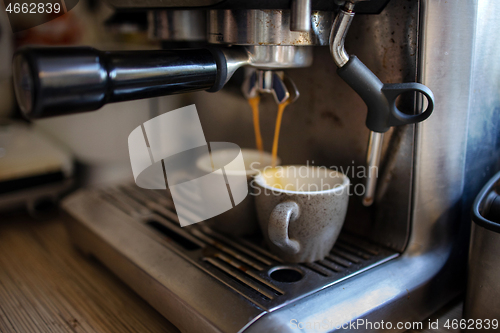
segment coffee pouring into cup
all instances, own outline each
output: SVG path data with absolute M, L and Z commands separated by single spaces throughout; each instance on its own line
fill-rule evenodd
M 350 179 L 342 173 L 322 167 L 303 166 L 288 166 L 265 169 L 254 178 L 255 200 L 259 224 L 268 248 L 286 262 L 292 263 L 309 262 L 323 259 L 331 250 L 342 228 L 348 207 Z

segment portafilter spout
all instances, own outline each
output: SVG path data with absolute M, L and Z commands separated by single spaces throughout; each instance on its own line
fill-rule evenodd
M 278 105 L 282 104 L 286 102 L 291 103 L 295 101 L 300 96 L 299 92 L 294 83 L 290 78 L 285 75 L 283 71 L 269 70 L 255 69 L 246 77 L 242 87 L 242 92 L 247 99 L 250 99 L 256 96 L 260 93 L 268 93 L 272 94 L 275 100 Z
M 249 56 L 243 47 L 216 47 L 205 49 L 183 50 L 125 51 L 112 52 L 100 51 L 90 47 L 29 47 L 19 50 L 14 56 L 13 65 L 15 92 L 19 106 L 26 117 L 33 119 L 97 110 L 107 103 L 119 102 L 203 90 L 214 92 L 220 90 L 238 68 L 249 63 Z

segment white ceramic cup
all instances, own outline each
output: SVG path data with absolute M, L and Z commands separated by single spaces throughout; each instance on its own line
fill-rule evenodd
M 285 261 L 290 263 L 309 262 L 323 259 L 329 252 L 337 239 L 343 224 L 347 210 L 349 196 L 348 191 L 350 182 L 348 177 L 341 173 L 322 167 L 300 166 L 284 166 L 273 169 L 265 169 L 255 177 L 254 195 L 259 224 L 269 249 Z
M 254 199 L 249 187 L 249 193 L 245 199 L 233 208 L 204 222 L 212 228 L 227 234 L 238 236 L 255 234 L 258 230 L 258 225 L 255 210 Z M 245 173 L 248 185 L 252 179 L 261 169 L 271 166 L 272 160 L 272 154 L 265 152 L 262 153 L 254 149 L 241 149 L 242 154 L 245 166 Z M 197 167 L 205 172 L 212 172 L 211 157 L 207 154 L 200 157 L 196 162 Z M 227 160 L 226 155 L 230 156 L 234 155 L 234 151 L 219 150 L 211 153 L 214 160 Z M 236 175 L 242 172 L 238 170 L 232 170 L 226 167 L 224 172 L 228 175 Z M 280 160 L 278 157 L 277 164 L 280 165 Z

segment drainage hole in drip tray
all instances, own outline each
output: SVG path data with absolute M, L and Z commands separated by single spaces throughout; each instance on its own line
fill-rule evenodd
M 302 279 L 303 275 L 304 275 L 302 271 L 296 268 L 289 266 L 280 266 L 278 267 L 274 267 L 269 273 L 271 278 L 276 281 L 281 282 L 289 283 L 294 282 L 296 282 Z

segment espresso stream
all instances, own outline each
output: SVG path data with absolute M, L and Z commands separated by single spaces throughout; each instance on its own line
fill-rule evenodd
M 283 113 L 286 107 L 289 103 L 289 101 L 288 100 L 283 103 L 278 105 L 278 110 L 275 129 L 273 144 L 272 151 L 272 168 L 276 167 L 277 156 L 278 148 L 279 134 L 281 126 L 282 119 Z
M 263 151 L 263 143 L 261 134 L 260 130 L 259 117 L 259 107 L 260 97 L 256 96 L 249 99 L 248 98 L 248 102 L 252 108 L 253 116 L 253 123 L 256 140 L 256 145 L 258 150 L 262 153 Z M 272 168 L 276 167 L 277 162 L 277 158 L 279 137 L 283 113 L 286 107 L 290 103 L 288 100 L 278 105 L 278 110 L 275 128 L 274 138 L 273 142 L 272 151 Z
M 261 134 L 260 130 L 259 117 L 259 106 L 260 98 L 258 95 L 249 99 L 248 100 L 248 104 L 249 103 L 252 109 L 253 115 L 253 123 L 255 135 L 257 149 L 262 153 L 263 151 L 263 143 Z

